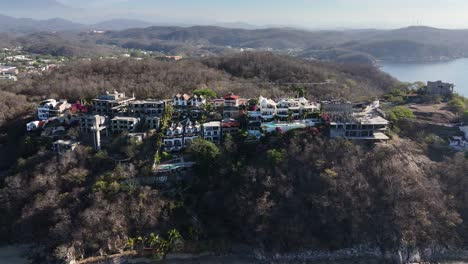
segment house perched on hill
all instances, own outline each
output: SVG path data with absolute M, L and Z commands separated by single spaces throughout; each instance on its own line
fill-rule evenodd
M 124 93 L 120 93 L 116 91 L 112 93 L 106 92 L 106 94 L 102 95 L 95 99 L 93 99 L 93 110 L 95 114 L 101 115 L 112 116 L 116 114 L 125 110 L 129 103 L 135 100 L 135 97 L 127 97 Z
M 439 81 L 434 82 L 430 82 L 430 80 L 427 84 L 426 93 L 431 96 L 436 96 L 447 97 L 453 94 L 455 85 L 450 83 L 445 83 L 439 80 Z
M 37 112 L 39 120 L 46 120 L 53 117 L 58 117 L 63 114 L 68 110 L 69 110 L 71 106 L 67 101 L 68 100 L 60 100 L 58 101 L 54 99 L 47 99 L 49 100 L 42 101 L 38 107 Z
M 329 133 L 331 138 L 343 138 L 357 140 L 389 140 L 389 137 L 384 133 L 388 130 L 389 121 L 383 118 L 378 110 L 380 105 L 378 101 L 373 102 L 368 105 L 359 104 L 355 105 L 349 102 L 329 101 L 331 102 L 323 102 L 323 110 L 327 115 L 330 129 Z
M 197 122 L 192 122 L 189 118 L 180 122 L 172 124 L 172 126 L 167 129 L 163 140 L 164 142 L 164 151 L 169 152 L 179 151 L 186 148 L 194 140 L 200 136 L 201 130 L 201 125 Z
M 138 100 L 129 102 L 128 107 L 128 113 L 130 116 L 139 117 L 148 117 L 161 116 L 164 112 L 166 102 L 162 100 L 158 100 L 148 99 L 146 100 Z

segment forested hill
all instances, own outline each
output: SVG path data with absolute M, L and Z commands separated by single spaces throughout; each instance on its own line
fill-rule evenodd
M 230 92 L 241 94 L 246 97 L 252 97 L 260 95 L 274 97 L 294 95 L 298 92 L 291 87 L 300 86 L 304 88 L 306 96 L 316 98 L 324 98 L 339 97 L 356 100 L 370 98 L 383 94 L 397 85 L 398 81 L 389 75 L 371 66 L 339 65 L 327 63 L 305 61 L 301 59 L 264 52 L 246 52 L 228 56 L 167 62 L 150 59 L 141 61 L 129 59 L 111 60 L 78 61 L 53 71 L 43 76 L 35 76 L 30 79 L 22 79 L 12 84 L 4 84 L 2 89 L 13 93 L 31 96 L 54 96 L 62 98 L 92 98 L 105 91 L 119 90 L 130 94 L 134 92 L 139 98 L 165 98 L 179 92 L 190 92 L 195 89 L 206 87 L 212 88 L 220 95 Z
M 172 26 L 156 26 L 144 28 L 135 28 L 119 31 L 109 31 L 100 35 L 88 30 L 95 28 L 103 28 L 103 25 L 115 25 L 117 30 L 117 22 L 104 23 L 94 26 L 81 26 L 65 21 L 27 21 L 27 25 L 22 26 L 24 21 L 6 17 L 0 18 L 0 31 L 9 29 L 14 31 L 29 32 L 36 27 L 40 30 L 50 32 L 43 36 L 40 42 L 36 42 L 37 32 L 33 32 L 29 35 L 21 36 L 14 44 L 25 46 L 28 51 L 45 53 L 49 52 L 56 55 L 75 56 L 102 56 L 102 49 L 112 50 L 116 47 L 123 49 L 134 49 L 158 52 L 171 55 L 183 55 L 187 57 L 198 57 L 210 55 L 222 55 L 251 49 L 258 50 L 269 50 L 280 53 L 284 53 L 308 59 L 315 59 L 327 61 L 366 64 L 374 64 L 378 60 L 412 60 L 421 61 L 451 59 L 468 55 L 468 30 L 452 30 L 423 27 L 411 27 L 393 30 L 350 30 L 336 31 L 330 30 L 312 31 L 289 28 L 273 28 L 252 30 L 209 26 L 178 27 Z M 142 22 L 124 21 L 125 25 L 145 26 Z M 66 28 L 83 30 L 71 32 L 54 32 Z M 2 40 L 0 35 L 0 46 Z
M 321 250 L 341 249 L 367 244 L 388 253 L 403 249 L 423 249 L 433 246 L 463 246 L 468 244 L 467 223 L 468 218 L 466 169 L 468 161 L 462 153 L 457 154 L 447 149 L 445 142 L 411 125 L 399 125 L 401 138 L 397 135 L 387 144 L 371 144 L 329 139 L 318 128 L 268 136 L 255 143 L 239 137 L 228 137 L 220 147 L 203 140 L 196 140 L 186 152 L 196 162 L 190 183 L 183 182 L 175 188 L 153 188 L 132 183 L 138 177 L 152 177 L 158 135 L 149 136 L 141 143 L 128 141 L 126 135 L 114 136 L 102 152 L 83 145 L 62 155 L 56 155 L 50 151 L 50 140 L 25 131 L 25 126 L 35 113 L 34 104 L 46 97 L 89 100 L 107 90 L 116 90 L 134 94 L 139 98 L 170 98 L 178 92 L 191 92 L 198 88 L 211 88 L 220 96 L 232 91 L 248 98 L 260 95 L 277 98 L 304 92 L 307 97 L 361 99 L 372 99 L 395 88 L 400 83 L 372 66 L 352 66 L 313 62 L 267 53 L 244 53 L 230 56 L 177 61 L 139 60 L 129 59 L 78 61 L 45 74 L 0 84 L 0 215 L 0 243 L 25 243 L 40 248 L 39 263 L 59 263 L 82 258 L 114 254 L 152 244 L 161 245 L 175 228 L 185 240 L 183 251 L 196 253 L 203 251 L 226 253 L 232 246 L 240 244 L 273 253 L 311 248 Z M 115 164 L 115 154 L 131 158 L 127 164 Z M 71 137 L 78 133 L 78 126 L 67 131 Z

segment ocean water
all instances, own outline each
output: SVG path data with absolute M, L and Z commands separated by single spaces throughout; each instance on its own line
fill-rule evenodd
M 455 84 L 455 91 L 463 96 L 468 97 L 468 58 L 463 58 L 450 61 L 434 62 L 394 62 L 382 61 L 378 63 L 382 66 L 381 70 L 388 73 L 401 81 L 409 82 L 422 81 L 424 82 L 441 80 L 447 82 Z

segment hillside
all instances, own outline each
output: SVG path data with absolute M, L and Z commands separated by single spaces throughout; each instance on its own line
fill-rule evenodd
M 300 59 L 265 52 L 261 53 L 246 52 L 241 54 L 213 58 L 185 60 L 176 62 L 165 62 L 149 59 L 141 61 L 129 60 L 94 60 L 90 62 L 78 61 L 54 71 L 47 75 L 34 77 L 33 81 L 27 79 L 3 88 L 13 92 L 35 96 L 45 96 L 54 95 L 67 98 L 92 97 L 106 90 L 117 90 L 129 93 L 135 92 L 138 97 L 165 97 L 169 94 L 180 92 L 189 92 L 197 88 L 210 87 L 220 94 L 233 92 L 253 97 L 262 94 L 267 94 L 271 96 L 280 96 L 286 94 L 295 94 L 292 83 L 298 83 L 298 86 L 303 86 L 307 96 L 317 98 L 344 97 L 357 100 L 379 95 L 387 92 L 398 83 L 395 79 L 371 66 L 363 66 L 357 67 L 305 61 Z M 322 83 L 330 81 L 321 85 L 309 85 L 306 83 Z
M 128 19 L 110 19 L 112 20 L 108 20 L 104 21 L 88 26 L 90 29 L 97 30 L 108 30 L 115 31 L 124 30 L 132 28 L 144 28 L 152 26 L 154 24 L 144 21 L 140 20 Z
M 9 16 L 5 16 L 0 14 L 0 32 L 27 33 L 42 31 L 46 31 L 50 32 L 57 31 L 78 30 L 83 28 L 83 25 L 62 19 L 57 18 L 53 19 L 43 20 L 36 20 L 24 18 L 14 18 Z
M 372 55 L 379 59 L 386 60 L 437 60 L 444 56 L 447 59 L 467 56 L 468 52 L 468 30 L 449 30 L 424 27 L 410 27 L 401 29 L 381 32 L 369 38 L 362 39 L 358 41 L 348 43 L 341 45 L 341 47 L 367 53 Z
M 13 107 L 12 111 L 0 117 L 0 125 L 11 122 L 19 116 L 25 116 L 24 104 L 11 106 L 12 98 L 18 96 L 17 101 L 25 102 L 27 98 L 55 97 L 76 100 L 81 98 L 90 99 L 106 91 L 116 90 L 130 94 L 134 93 L 138 98 L 167 98 L 180 92 L 189 93 L 198 88 L 211 88 L 220 95 L 232 92 L 248 97 L 255 97 L 261 95 L 274 97 L 291 96 L 297 95 L 298 89 L 302 89 L 308 98 L 327 98 L 336 97 L 357 100 L 371 99 L 389 91 L 399 83 L 395 79 L 373 67 L 367 66 L 347 66 L 304 61 L 299 59 L 267 53 L 245 53 L 226 57 L 198 60 L 186 60 L 175 62 L 165 62 L 153 60 L 106 60 L 78 61 L 44 75 L 20 80 L 14 84 L 0 83 L 0 90 L 6 94 L 1 97 L 8 101 L 0 104 L 8 108 Z M 1 158 L 0 169 L 10 162 L 19 148 Z M 321 85 L 293 84 L 288 83 L 317 83 L 326 82 L 329 78 L 330 82 Z
M 190 93 L 199 88 L 211 88 L 219 97 L 231 91 L 251 98 L 261 95 L 276 98 L 304 93 L 308 98 L 370 99 L 388 92 L 400 83 L 373 67 L 315 62 L 264 52 L 245 52 L 230 56 L 174 61 L 120 59 L 77 61 L 43 75 L 0 84 L 0 150 L 0 243 L 24 243 L 32 245 L 42 253 L 33 256 L 40 263 L 53 263 L 143 249 L 180 234 L 185 242 L 176 249 L 186 252 L 218 252 L 223 255 L 241 243 L 243 252 L 256 249 L 262 252 L 273 253 L 312 249 L 322 251 L 369 245 L 391 255 L 400 250 L 424 249 L 437 245 L 454 247 L 468 244 L 467 223 L 468 207 L 465 202 L 468 161 L 462 153 L 457 154 L 449 150 L 441 139 L 418 128 L 398 124 L 401 138 L 394 132 L 393 139 L 386 144 L 375 144 L 327 138 L 323 127 L 267 135 L 257 142 L 248 141 L 244 136 L 228 137 L 219 146 L 207 141 L 195 140 L 185 154 L 193 159 L 195 164 L 188 180 L 171 187 L 151 187 L 139 184 L 137 178 L 151 177 L 158 134 L 151 135 L 140 143 L 127 140 L 127 135 L 114 135 L 101 152 L 83 145 L 62 155 L 56 155 L 50 151 L 51 140 L 25 131 L 25 125 L 35 113 L 34 104 L 46 97 L 89 100 L 106 91 L 118 90 L 142 98 L 170 98 L 178 92 Z M 124 153 L 132 159 L 117 165 L 115 154 Z M 72 136 L 78 132 L 76 127 L 67 131 Z M 160 256 L 160 250 L 149 252 Z
M 183 51 L 185 46 L 202 50 L 209 54 L 208 49 L 215 47 L 222 50 L 246 48 L 264 50 L 287 51 L 298 56 L 311 59 L 323 59 L 337 62 L 362 63 L 372 64 L 377 60 L 432 60 L 447 59 L 466 56 L 468 52 L 468 30 L 450 30 L 421 27 L 412 27 L 395 30 L 358 30 L 336 31 L 309 31 L 287 28 L 274 28 L 250 30 L 206 26 L 186 27 L 153 27 L 141 29 L 132 29 L 114 32 L 110 32 L 98 39 L 99 43 L 114 44 L 128 48 L 136 48 L 148 50 L 161 51 L 161 46 L 168 45 L 173 47 L 169 49 L 162 49 L 166 52 Z
M 113 20 L 87 26 L 60 20 L 49 20 L 41 21 L 16 19 L 9 17 L 3 17 L 4 23 L 0 23 L 0 31 L 9 32 L 32 33 L 22 36 L 22 41 L 27 40 L 34 45 L 35 32 L 40 31 L 54 32 L 58 31 L 60 38 L 75 46 L 85 45 L 88 50 L 93 51 L 98 46 L 111 48 L 115 46 L 126 49 L 134 49 L 158 52 L 170 55 L 183 55 L 187 57 L 198 57 L 231 54 L 244 50 L 269 51 L 291 55 L 311 60 L 318 60 L 356 64 L 375 64 L 377 60 L 406 60 L 421 61 L 444 60 L 468 56 L 468 30 L 449 30 L 424 27 L 412 27 L 394 30 L 354 30 L 332 31 L 311 31 L 288 28 L 244 29 L 209 26 L 178 27 L 172 26 L 158 26 L 144 27 L 151 25 L 143 21 L 133 20 Z M 103 34 L 87 33 L 91 29 L 108 30 Z M 82 53 L 78 52 L 72 55 L 82 57 L 91 54 L 100 55 L 95 52 Z M 72 30 L 76 32 L 59 32 Z M 51 38 L 51 45 L 55 41 Z

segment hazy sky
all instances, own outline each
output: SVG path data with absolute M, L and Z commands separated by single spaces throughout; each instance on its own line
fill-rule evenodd
M 468 0 L 313 0 L 234 0 L 230 1 L 220 0 L 59 0 L 68 5 L 84 8 L 89 8 L 103 17 L 108 16 L 129 17 L 157 21 L 200 23 L 225 22 L 236 22 L 240 21 L 260 25 L 276 24 L 281 25 L 296 25 L 313 28 L 334 27 L 368 28 L 375 27 L 391 28 L 412 25 L 424 25 L 449 28 L 468 28 Z

